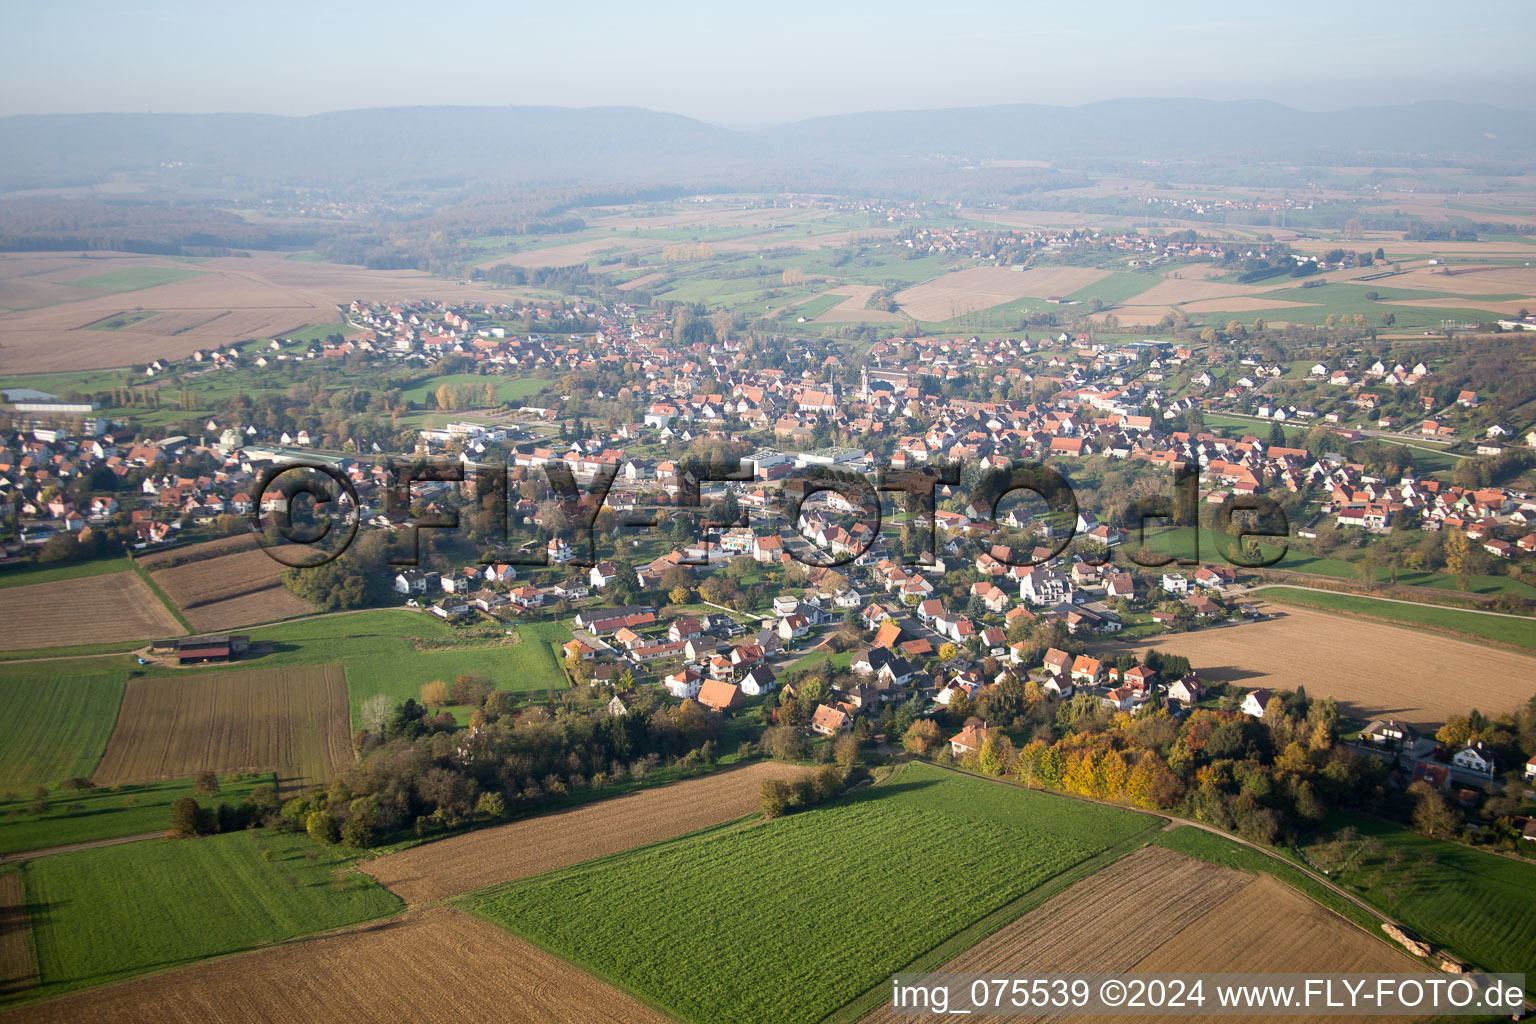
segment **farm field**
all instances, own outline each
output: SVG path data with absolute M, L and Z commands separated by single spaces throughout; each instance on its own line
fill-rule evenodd
M 256 546 L 253 537 L 242 550 L 232 548 L 229 552 L 153 571 L 152 577 L 196 631 L 205 632 L 314 613 L 313 607 L 283 587 L 281 577 L 284 566 Z
M 0 791 L 30 792 L 35 786 L 93 774 L 111 735 L 121 704 L 127 672 L 86 662 L 77 664 L 80 671 L 68 671 L 61 665 L 50 664 L 27 666 L 28 675 L 0 681 L 0 773 Z
M 842 296 L 836 303 L 823 310 L 819 310 L 813 315 L 801 307 L 791 310 L 794 314 L 806 316 L 820 322 L 832 323 L 849 322 L 901 322 L 903 318 L 899 314 L 886 311 L 866 308 L 871 296 L 880 289 L 871 285 L 842 285 L 829 291 L 819 298 L 810 301 L 817 304 L 821 299 Z
M 69 280 L 72 287 L 88 287 L 116 293 L 121 292 L 135 291 L 201 275 L 202 271 L 176 267 L 156 266 L 137 266 Z
M 477 913 L 615 982 L 690 1024 L 751 1020 L 763 1024 L 816 1021 L 887 978 L 914 957 L 1069 868 L 1118 843 L 1131 841 L 1161 820 L 1146 815 L 1057 798 L 913 763 L 882 783 L 834 803 L 759 825 L 684 838 L 491 891 L 465 901 Z M 817 882 L 777 884 L 774 878 L 807 880 L 830 871 L 836 875 L 835 894 L 816 898 Z
M 1536 664 L 1529 656 L 1390 624 L 1358 620 L 1303 607 L 1266 608 L 1279 616 L 1266 621 L 1159 636 L 1127 645 L 1110 645 L 1103 650 L 1139 652 L 1149 647 L 1187 657 L 1203 679 L 1249 688 L 1260 687 L 1293 690 L 1303 685 L 1311 697 L 1334 696 L 1346 716 L 1361 719 L 1390 716 L 1429 730 L 1473 706 L 1493 713 L 1515 708 L 1530 698 L 1532 674 Z M 1459 681 L 1453 689 L 1444 684 L 1450 677 Z
M 1303 588 L 1276 586 L 1261 591 L 1265 600 L 1285 604 L 1372 617 L 1406 625 L 1431 627 L 1529 648 L 1536 650 L 1536 619 L 1523 619 L 1484 615 L 1452 608 L 1384 601 L 1347 594 Z
M 449 682 L 462 673 L 489 678 L 495 686 L 521 693 L 566 686 L 564 672 L 555 657 L 549 641 L 570 639 L 568 627 L 558 623 L 530 623 L 514 627 L 519 642 L 494 645 L 466 644 L 423 650 L 416 643 L 442 642 L 454 637 L 453 629 L 434 616 L 401 608 L 335 615 L 251 630 L 252 641 L 271 641 L 275 652 L 261 657 L 261 666 L 302 665 L 341 659 L 347 667 L 348 689 L 354 724 L 363 702 L 378 693 L 401 699 L 418 696 L 421 684 L 438 678 Z
M 40 975 L 37 994 L 49 994 L 112 980 L 386 916 L 401 909 L 398 901 L 366 876 L 350 869 L 350 859 L 335 849 L 319 848 L 303 834 L 241 832 L 190 840 L 156 840 L 77 851 L 26 862 L 21 874 L 31 915 Z
M 689 833 L 751 814 L 761 807 L 761 783 L 770 779 L 793 779 L 805 770 L 776 762 L 759 762 L 749 766 L 603 800 L 563 811 L 433 842 L 366 862 L 361 867 L 409 904 L 416 905 L 538 875 L 583 861 Z
M 1381 852 L 1337 873 L 1335 881 L 1347 889 L 1484 970 L 1527 972 L 1536 960 L 1536 864 L 1428 838 L 1385 820 L 1356 815 L 1329 824 L 1353 826 L 1362 836 L 1375 837 L 1383 844 Z M 1408 868 L 1387 868 L 1384 861 L 1398 849 L 1409 855 Z M 1434 868 L 1423 871 L 1412 866 L 1420 856 L 1433 856 Z M 1395 875 L 1404 883 L 1394 889 L 1390 885 Z M 1528 979 L 1528 989 L 1536 987 L 1536 980 Z
M 489 924 L 441 906 L 387 922 L 291 944 L 13 1010 L 7 1016 L 20 1024 L 71 1024 L 83 1020 L 151 1020 L 164 1024 L 202 1024 L 236 1005 L 247 1018 L 271 1021 L 317 1020 L 359 1022 L 418 1021 L 436 1024 L 465 1020 L 498 1021 L 510 1024 L 668 1024 L 667 1019 L 629 996 L 584 975 L 558 959 Z
M 255 787 L 275 782 L 272 773 L 255 774 L 223 777 L 218 795 L 195 796 L 192 780 L 183 779 L 83 790 L 56 790 L 50 794 L 48 811 L 34 815 L 29 809 L 34 800 L 31 792 L 19 794 L 16 799 L 0 803 L 0 854 L 13 854 L 123 836 L 140 835 L 168 828 L 171 804 L 180 797 L 195 797 L 201 804 L 240 804 Z
M 151 779 L 186 778 L 201 770 L 224 772 L 274 768 L 283 784 L 324 782 L 352 758 L 347 711 L 345 673 L 340 663 L 302 668 L 266 668 L 129 679 L 115 729 L 93 779 L 100 786 Z
M 1260 964 L 1271 971 L 1413 970 L 1418 966 L 1383 943 L 1268 876 L 1243 873 L 1156 847 L 1147 847 L 1126 856 L 1077 883 L 936 969 L 946 973 L 1005 974 L 1098 972 L 1161 973 L 1251 969 L 1242 965 Z M 886 1003 L 863 1017 L 860 1024 L 885 1024 L 902 1020 Z M 1050 1015 L 1000 1016 L 978 1015 L 977 1020 L 1046 1020 Z M 1284 922 L 1284 927 L 1243 926 L 1242 921 Z
M 121 572 L 0 589 L 0 650 L 22 650 L 47 647 L 62 641 L 82 645 L 183 635 L 184 631 L 168 610 L 135 573 Z
M 13 871 L 0 875 L 0 999 L 13 992 L 28 988 L 36 982 L 35 965 L 30 934 L 30 927 L 25 908 L 25 898 L 20 873 Z
M 338 307 L 356 299 L 365 301 L 503 299 L 512 293 L 483 285 L 462 285 L 418 271 L 376 271 L 354 266 L 287 260 L 281 252 L 253 252 L 248 258 L 222 257 L 199 260 L 195 271 L 177 259 L 98 251 L 85 260 L 76 252 L 64 253 L 20 253 L 0 255 L 0 311 L 0 330 L 7 342 L 0 354 L 0 373 L 31 373 L 122 366 L 158 358 L 181 358 L 200 348 L 223 347 L 250 340 L 278 337 L 312 325 L 342 325 Z M 89 326 L 133 311 L 136 306 L 160 311 L 159 315 L 109 331 L 89 330 Z
M 57 565 L 29 564 L 0 568 L 0 588 L 38 584 L 68 579 L 75 579 L 128 571 L 132 565 L 124 558 L 103 558 Z
M 1085 288 L 1107 276 L 1107 272 L 1088 268 L 1058 267 L 1014 271 L 999 267 L 975 267 L 949 273 L 898 292 L 895 297 L 902 310 L 914 319 L 925 321 L 946 321 L 967 313 L 1029 297 L 1042 299 L 1054 296 L 1065 296 Z

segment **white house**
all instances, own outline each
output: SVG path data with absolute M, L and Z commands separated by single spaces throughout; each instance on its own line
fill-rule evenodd
M 1495 758 L 1490 748 L 1481 741 L 1476 741 L 1455 754 L 1452 760 L 1456 766 L 1466 771 L 1491 777 L 1495 770 Z
M 1190 585 L 1188 578 L 1181 574 L 1164 574 L 1161 578 L 1161 585 L 1164 592 L 1171 594 L 1188 594 Z
M 1251 717 L 1262 718 L 1265 712 L 1265 708 L 1271 696 L 1265 688 L 1259 688 L 1249 692 L 1244 698 L 1240 710 Z

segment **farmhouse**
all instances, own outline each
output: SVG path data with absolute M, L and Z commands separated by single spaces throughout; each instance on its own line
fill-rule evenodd
M 174 641 L 174 649 L 178 664 L 227 662 L 249 651 L 249 637 L 245 635 L 218 634 L 193 638 L 179 638 Z
M 969 754 L 979 752 L 987 738 L 987 729 L 985 725 L 972 723 L 967 725 L 949 741 L 952 757 L 961 758 Z

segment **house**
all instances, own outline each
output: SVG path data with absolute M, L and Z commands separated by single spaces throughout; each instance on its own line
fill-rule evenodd
M 1526 763 L 1524 771 L 1525 780 L 1529 782 L 1536 779 L 1536 756 L 1532 756 Z
M 784 547 L 782 539 L 777 535 L 756 538 L 753 543 L 752 555 L 755 561 L 764 564 L 776 564 L 780 562 L 784 553 Z
M 1049 648 L 1044 657 L 1044 667 L 1049 674 L 1058 677 L 1069 676 L 1072 663 L 1072 657 L 1068 652 L 1054 648 Z
M 903 657 L 895 657 L 885 662 L 876 672 L 877 678 L 888 685 L 901 687 L 909 684 L 916 674 L 916 668 Z
M 744 674 L 739 682 L 741 692 L 748 696 L 762 696 L 772 691 L 776 686 L 776 681 L 773 671 L 765 664 L 756 664 Z
M 740 687 L 732 683 L 711 679 L 702 683 L 697 698 L 699 703 L 718 712 L 733 710 L 743 704 L 743 694 Z
M 824 705 L 818 705 L 812 717 L 810 726 L 813 732 L 826 736 L 832 736 L 851 728 L 851 721 L 848 715 L 842 710 Z
M 1070 677 L 1073 682 L 1088 685 L 1092 685 L 1098 682 L 1103 672 L 1102 663 L 1097 659 L 1084 655 L 1079 655 L 1074 661 L 1071 668 Z
M 676 642 L 683 642 L 703 635 L 704 631 L 702 624 L 696 619 L 691 617 L 683 617 L 674 621 L 669 627 L 667 635 L 669 640 Z
M 681 699 L 690 699 L 698 696 L 701 691 L 703 683 L 702 677 L 694 670 L 686 667 L 663 678 L 663 684 L 672 696 Z
M 589 572 L 588 580 L 591 587 L 600 589 L 612 583 L 619 575 L 620 567 L 614 561 L 602 561 L 594 565 Z
M 1243 699 L 1240 710 L 1251 717 L 1260 718 L 1264 717 L 1265 709 L 1270 699 L 1270 695 L 1266 688 L 1259 688 L 1249 692 Z
M 394 581 L 394 588 L 397 593 L 406 594 L 424 594 L 431 590 L 437 590 L 440 586 L 440 577 L 438 573 L 409 569 L 397 574 Z
M 1191 674 L 1180 678 L 1170 685 L 1167 692 L 1168 697 L 1187 705 L 1197 703 L 1204 696 L 1204 688 L 1195 675 Z
M 1190 580 L 1182 574 L 1164 574 L 1161 578 L 1161 587 L 1165 593 L 1183 595 L 1189 592 Z
M 810 628 L 810 623 L 804 615 L 797 613 L 780 619 L 778 626 L 778 634 L 782 640 L 787 641 L 808 635 Z
M 1451 785 L 1451 778 L 1449 766 L 1427 762 L 1415 762 L 1409 784 L 1423 782 L 1429 785 L 1441 793 L 1449 792 Z
M 523 609 L 542 607 L 544 596 L 542 592 L 529 585 L 525 585 L 512 590 L 509 595 L 512 603 Z
M 1392 720 L 1371 720 L 1359 735 L 1361 741 L 1392 749 L 1405 749 L 1411 747 L 1418 739 L 1417 733 L 1408 725 Z
M 1481 741 L 1476 741 L 1454 754 L 1452 761 L 1458 767 L 1473 773 L 1491 777 L 1495 770 L 1495 758 L 1490 748 Z
M 961 732 L 950 738 L 949 745 L 952 756 L 958 759 L 979 752 L 987 738 L 987 730 L 985 725 L 972 723 L 965 726 Z

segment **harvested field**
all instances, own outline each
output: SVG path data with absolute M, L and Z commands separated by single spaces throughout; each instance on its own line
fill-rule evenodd
M 56 646 L 61 644 L 82 645 L 151 639 L 184 634 L 182 627 L 136 573 L 120 572 L 110 574 L 0 589 L 0 650 L 19 650 Z
M 258 547 L 254 535 L 243 534 L 186 548 L 161 552 L 139 561 L 142 566 L 155 567 L 151 575 L 196 631 L 214 631 L 314 613 L 314 608 L 282 586 L 281 575 L 284 566 Z
M 253 534 L 236 534 L 228 537 L 187 546 L 172 547 L 136 557 L 136 561 L 139 566 L 151 572 L 229 554 L 256 549 L 259 539 Z
M 1429 729 L 1474 706 L 1493 713 L 1514 708 L 1529 699 L 1536 661 L 1529 656 L 1403 626 L 1372 622 L 1294 606 L 1264 605 L 1263 610 L 1277 616 L 1266 621 L 1151 638 L 1132 645 L 1111 645 L 1100 650 L 1140 652 L 1147 648 L 1185 656 L 1202 678 L 1241 686 L 1289 689 L 1305 686 L 1310 697 L 1333 696 L 1347 716 L 1363 719 L 1388 716 Z
M 897 292 L 895 299 L 907 314 L 918 320 L 943 321 L 974 311 L 1029 297 L 1043 298 L 1068 295 L 1107 276 L 1107 272 L 1089 268 L 1040 268 L 1018 271 L 997 267 L 977 267 L 953 272 Z
M 652 789 L 427 844 L 359 865 L 409 904 L 416 905 L 540 874 L 569 865 L 691 832 L 747 815 L 760 808 L 762 781 L 797 777 L 804 770 L 775 762 L 760 762 L 746 767 Z
M 202 770 L 225 772 L 255 769 L 275 770 L 284 786 L 329 780 L 337 767 L 351 762 L 349 703 L 344 670 L 339 663 L 295 668 L 187 673 L 173 677 L 137 678 L 128 682 L 116 726 L 93 779 L 99 786 L 164 778 L 186 778 Z
M 1264 972 L 1420 973 L 1424 969 L 1418 963 L 1269 875 L 1263 875 L 1209 910 L 1170 941 L 1129 967 L 1133 973 L 1218 972 L 1251 972 L 1261 965 Z M 1287 1017 L 1299 1021 L 1335 1022 L 1336 1015 Z M 1146 1019 L 1184 1022 L 1204 1019 L 1197 1016 L 1173 1015 Z
M 47 372 L 126 365 L 159 357 L 182 358 L 196 349 L 233 344 L 252 338 L 274 337 L 311 324 L 341 324 L 338 307 L 358 298 L 367 301 L 491 298 L 504 299 L 510 292 L 479 285 L 460 285 L 417 271 L 370 271 L 360 267 L 287 260 L 279 253 L 253 253 L 250 258 L 214 258 L 201 262 L 198 276 L 141 288 L 127 296 L 96 288 L 72 286 L 68 278 L 109 274 L 140 268 L 186 270 L 186 264 L 153 256 L 100 252 L 83 261 L 77 253 L 0 254 L 0 311 L 0 332 L 6 339 L 0 354 L 0 372 Z M 87 325 L 136 307 L 160 311 L 160 315 L 116 331 L 89 331 Z
M 949 973 L 1008 974 L 1086 972 L 1162 973 L 1265 970 L 1270 971 L 1413 971 L 1419 965 L 1270 877 L 1247 874 L 1151 846 L 1135 852 L 1077 883 L 937 969 Z M 865 1016 L 861 1024 L 894 1024 L 902 1020 L 887 1004 Z M 1043 1021 L 1056 1016 L 979 1016 L 976 1020 Z
M 813 318 L 817 322 L 899 322 L 904 319 L 897 313 L 866 308 L 870 298 L 879 289 L 875 286 L 845 285 L 830 290 L 823 294 L 847 298 Z
M 36 968 L 30 932 L 30 923 L 25 908 L 25 896 L 20 873 L 13 871 L 0 876 L 0 997 L 30 987 L 36 983 Z
M 199 632 L 214 632 L 312 614 L 315 608 L 280 585 L 274 585 L 241 595 L 187 609 L 183 614 L 193 629 Z
M 640 276 L 616 286 L 618 290 L 625 291 L 637 289 L 662 279 L 664 275 L 658 272 L 651 272 Z
M 629 997 L 494 926 L 451 909 L 435 908 L 418 914 L 65 997 L 10 1012 L 7 1018 L 21 1024 L 136 1021 L 195 1024 L 224 1020 L 254 1020 L 329 1024 L 337 1021 L 390 1023 L 407 1020 L 433 1024 L 474 1020 L 534 1024 L 666 1024 L 666 1018 Z
M 283 565 L 272 558 L 263 550 L 254 549 L 197 561 L 158 571 L 153 574 L 155 581 L 181 610 L 263 590 L 279 584 Z

